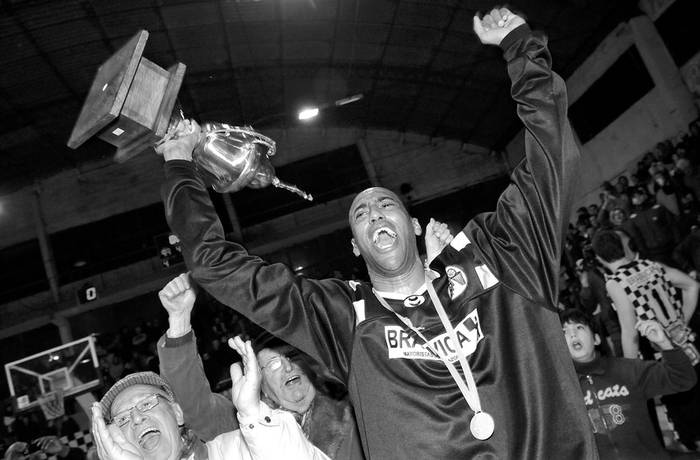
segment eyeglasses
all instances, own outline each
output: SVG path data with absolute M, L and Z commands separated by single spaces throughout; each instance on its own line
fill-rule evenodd
M 283 365 L 283 360 L 290 362 L 290 360 L 287 356 L 279 355 L 269 360 L 266 365 L 260 368 L 264 370 L 267 369 L 272 372 L 279 370 Z
M 162 394 L 151 394 L 138 402 L 133 406 L 112 417 L 111 423 L 113 423 L 120 427 L 122 427 L 130 422 L 132 410 L 136 409 L 140 413 L 142 414 L 150 411 L 158 405 L 159 401 L 159 397 L 166 399 Z

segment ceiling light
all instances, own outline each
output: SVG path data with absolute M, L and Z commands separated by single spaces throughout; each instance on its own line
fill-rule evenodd
M 333 103 L 337 106 L 340 106 L 352 103 L 360 100 L 364 97 L 362 93 L 361 93 L 337 100 Z
M 299 111 L 298 115 L 298 119 L 301 120 L 307 120 L 311 119 L 315 117 L 319 114 L 319 108 L 317 107 L 312 107 L 308 108 L 305 108 Z

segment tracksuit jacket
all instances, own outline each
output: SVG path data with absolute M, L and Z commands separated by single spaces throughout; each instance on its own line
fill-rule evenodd
M 593 428 L 601 459 L 656 460 L 671 458 L 654 431 L 646 405 L 647 400 L 654 397 L 688 390 L 693 387 L 696 381 L 696 376 L 690 361 L 680 348 L 662 352 L 662 362 L 633 359 L 608 357 L 598 357 L 590 363 L 575 363 L 590 422 Z

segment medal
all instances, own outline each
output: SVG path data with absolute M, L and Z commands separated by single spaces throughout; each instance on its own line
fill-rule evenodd
M 470 431 L 475 438 L 482 441 L 491 437 L 494 431 L 495 426 L 493 418 L 487 412 L 476 412 L 470 422 Z

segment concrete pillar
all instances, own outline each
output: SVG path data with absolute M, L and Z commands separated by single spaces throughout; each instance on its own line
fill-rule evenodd
M 362 159 L 364 165 L 368 175 L 372 186 L 381 186 L 381 185 L 378 179 L 376 171 L 373 164 L 371 154 L 364 138 L 359 138 L 356 143 Z
M 55 261 L 50 243 L 46 230 L 45 224 L 41 207 L 41 193 L 40 189 L 37 185 L 33 191 L 33 208 L 36 231 L 40 245 L 43 263 L 54 303 L 58 304 L 60 300 L 58 277 L 55 265 Z
M 62 344 L 65 344 L 73 341 L 74 340 L 71 327 L 69 322 L 66 317 L 59 315 L 55 315 L 51 320 L 52 324 L 57 326 Z
M 629 20 L 629 25 L 632 31 L 634 41 L 645 64 L 658 90 L 662 94 L 661 100 L 664 106 L 659 108 L 665 116 L 659 118 L 669 125 L 667 125 L 668 132 L 674 134 L 687 128 L 688 123 L 697 118 L 698 114 L 692 95 L 684 83 L 680 72 L 652 21 L 648 16 L 639 16 Z

